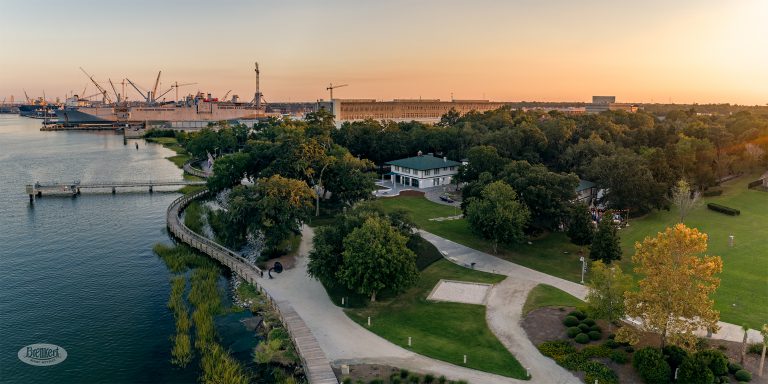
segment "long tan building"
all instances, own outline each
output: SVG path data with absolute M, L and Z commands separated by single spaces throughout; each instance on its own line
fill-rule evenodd
M 332 112 L 335 116 L 337 124 L 368 119 L 381 120 L 390 120 L 398 122 L 405 121 L 416 121 L 426 123 L 437 123 L 443 115 L 453 108 L 462 115 L 472 111 L 483 112 L 497 109 L 510 103 L 503 102 L 493 102 L 486 100 L 462 100 L 442 101 L 438 99 L 397 99 L 390 101 L 379 101 L 372 99 L 333 99 L 332 104 Z

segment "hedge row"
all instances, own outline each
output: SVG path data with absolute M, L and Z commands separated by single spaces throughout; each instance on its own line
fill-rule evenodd
M 764 182 L 762 181 L 764 180 L 760 179 L 749 183 L 748 186 L 749 189 L 759 186 Z
M 718 196 L 722 195 L 723 191 L 722 189 L 711 189 L 706 191 L 705 191 L 701 194 L 705 197 L 711 197 Z
M 707 205 L 708 209 L 712 210 L 729 215 L 733 216 L 740 215 L 740 210 L 713 203 L 708 203 Z

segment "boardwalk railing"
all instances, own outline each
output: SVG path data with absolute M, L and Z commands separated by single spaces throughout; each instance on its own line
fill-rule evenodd
M 167 225 L 171 233 L 183 242 L 215 259 L 235 272 L 241 277 L 256 287 L 268 300 L 279 316 L 293 340 L 300 357 L 305 373 L 310 384 L 339 384 L 331 368 L 328 360 L 311 331 L 303 320 L 287 301 L 276 301 L 257 281 L 263 277 L 263 270 L 255 266 L 239 255 L 225 247 L 198 234 L 186 227 L 180 220 L 180 214 L 194 200 L 206 196 L 210 191 L 204 190 L 191 195 L 179 197 L 171 203 L 167 210 Z
M 183 164 L 183 170 L 189 174 L 195 176 L 202 178 L 206 178 L 210 176 L 209 174 L 204 171 L 200 169 L 194 168 L 191 163 L 195 160 L 191 160 L 186 162 Z

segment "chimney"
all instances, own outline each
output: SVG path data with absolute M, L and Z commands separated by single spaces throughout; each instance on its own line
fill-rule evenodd
M 423 155 L 422 151 L 420 149 L 417 153 L 417 157 L 418 155 L 419 157 Z
M 447 162 L 447 157 L 443 157 L 444 162 Z

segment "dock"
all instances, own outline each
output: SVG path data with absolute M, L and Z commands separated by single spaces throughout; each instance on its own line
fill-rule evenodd
M 29 196 L 32 203 L 35 197 L 41 197 L 44 195 L 55 195 L 59 196 L 63 195 L 76 196 L 80 194 L 82 190 L 88 190 L 103 189 L 110 190 L 114 195 L 119 187 L 120 189 L 131 188 L 147 188 L 148 192 L 152 193 L 155 187 L 176 186 L 183 186 L 206 185 L 206 181 L 190 181 L 186 180 L 164 181 L 153 181 L 148 181 L 111 182 L 89 183 L 82 183 L 79 181 L 74 181 L 70 183 L 44 183 L 38 182 L 26 185 L 26 192 Z

